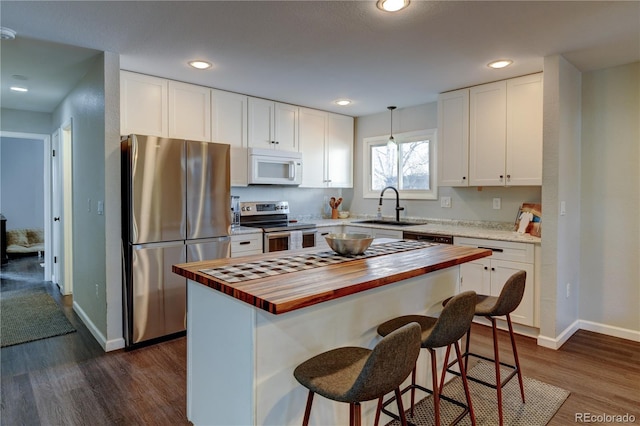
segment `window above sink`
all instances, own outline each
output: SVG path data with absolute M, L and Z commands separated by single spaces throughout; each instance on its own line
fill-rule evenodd
M 388 144 L 389 135 L 364 138 L 363 168 L 364 198 L 378 198 L 381 190 L 389 185 L 397 188 L 402 199 L 412 199 L 433 200 L 437 199 L 436 166 L 435 146 L 436 142 L 436 129 L 427 129 L 423 130 L 393 134 L 397 144 Z

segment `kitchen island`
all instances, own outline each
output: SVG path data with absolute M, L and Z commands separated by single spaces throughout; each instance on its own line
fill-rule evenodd
M 172 266 L 173 271 L 188 278 L 187 327 L 187 417 L 196 425 L 280 425 L 301 424 L 307 392 L 293 377 L 293 370 L 300 363 L 314 355 L 339 346 L 358 346 L 373 347 L 378 340 L 376 325 L 395 316 L 412 313 L 430 313 L 440 310 L 440 301 L 458 292 L 460 264 L 488 256 L 492 251 L 476 248 L 413 242 L 394 242 L 390 240 L 371 247 L 367 252 L 392 244 L 403 246 L 405 250 L 352 259 L 336 259 L 332 251 L 317 257 L 318 249 L 271 253 L 241 258 L 213 260 Z M 348 420 L 348 405 L 316 397 L 310 424 L 346 424 Z M 376 403 L 363 404 L 363 423 L 372 423 Z M 418 371 L 420 381 L 427 380 L 426 361 L 421 360 Z M 283 262 L 293 262 L 297 267 L 283 266 Z M 299 261 L 306 256 L 310 261 Z

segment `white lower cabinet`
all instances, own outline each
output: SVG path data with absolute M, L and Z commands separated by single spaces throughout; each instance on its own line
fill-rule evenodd
M 369 234 L 376 238 L 385 238 L 402 239 L 403 235 L 403 230 L 398 230 L 382 229 L 370 227 L 349 226 L 345 226 L 345 233 L 354 233 Z
M 343 233 L 343 228 L 342 224 L 337 226 L 319 227 L 316 233 L 316 247 L 320 250 L 327 250 L 330 248 L 326 241 L 325 237 L 329 234 L 334 233 Z
M 502 289 L 508 278 L 519 270 L 524 270 L 527 274 L 523 299 L 517 309 L 511 315 L 512 322 L 535 327 L 535 309 L 536 303 L 534 295 L 537 294 L 534 287 L 535 280 L 534 273 L 534 244 L 479 239 L 460 237 L 455 237 L 453 244 L 492 249 L 493 253 L 491 257 L 480 259 L 460 265 L 461 285 L 461 291 L 467 291 L 472 290 L 479 294 L 499 296 Z
M 251 233 L 253 234 L 231 235 L 231 258 L 245 256 L 263 253 L 263 233 Z

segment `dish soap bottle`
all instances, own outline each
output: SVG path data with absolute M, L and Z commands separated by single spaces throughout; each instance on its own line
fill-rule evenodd
M 376 216 L 378 220 L 382 220 L 381 207 L 382 206 L 378 206 L 377 211 L 377 216 Z

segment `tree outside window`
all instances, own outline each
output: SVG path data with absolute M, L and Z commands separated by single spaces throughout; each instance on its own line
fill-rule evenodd
M 435 184 L 433 180 L 434 166 L 434 147 L 435 131 L 423 131 L 394 135 L 398 144 L 387 144 L 386 137 L 368 138 L 364 142 L 368 149 L 368 154 L 369 188 L 370 196 L 374 196 L 387 186 L 394 186 L 402 193 L 405 198 L 433 199 L 435 191 Z

